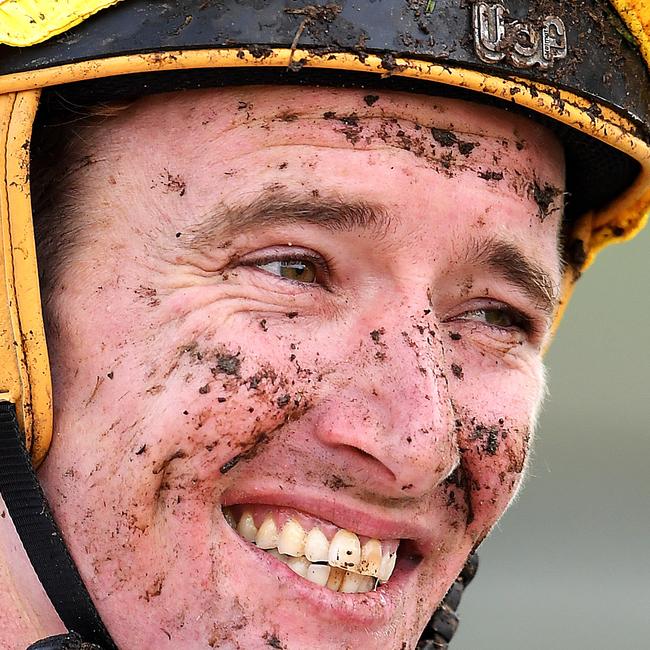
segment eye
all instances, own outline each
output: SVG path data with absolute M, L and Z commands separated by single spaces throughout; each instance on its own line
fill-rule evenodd
M 519 329 L 527 333 L 531 331 L 531 325 L 530 321 L 527 317 L 515 310 L 504 306 L 498 307 L 488 307 L 474 310 L 464 313 L 461 317 L 461 319 L 482 322 L 492 327 L 508 330 Z
M 247 267 L 261 271 L 265 275 L 273 276 L 269 280 L 284 284 L 287 290 L 293 284 L 295 288 L 321 288 L 329 291 L 332 274 L 333 261 L 320 252 L 305 248 L 294 246 L 274 246 L 246 254 L 235 261 L 234 266 Z
M 288 259 L 286 260 L 276 260 L 264 263 L 256 264 L 257 267 L 267 272 L 289 280 L 309 284 L 316 283 L 318 272 L 317 266 L 313 261 L 294 259 Z

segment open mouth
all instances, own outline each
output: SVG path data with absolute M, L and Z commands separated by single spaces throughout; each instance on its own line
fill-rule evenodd
M 263 550 L 285 564 L 299 576 L 315 584 L 340 593 L 365 593 L 373 590 L 390 579 L 395 567 L 400 540 L 382 540 L 362 536 L 297 510 L 256 504 L 252 505 L 239 505 L 222 507 L 225 519 L 241 538 Z

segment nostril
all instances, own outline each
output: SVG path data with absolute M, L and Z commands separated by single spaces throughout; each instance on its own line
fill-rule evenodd
M 368 453 L 363 450 L 348 446 L 349 449 L 354 453 L 363 458 L 369 459 L 374 461 L 375 460 L 376 460 L 372 455 Z
M 373 455 L 360 448 L 349 445 L 338 445 L 337 450 L 345 455 L 344 463 L 350 462 L 348 471 L 351 476 L 357 474 L 360 470 L 367 474 L 371 474 L 374 479 L 381 479 L 393 482 L 397 480 L 397 476 L 393 472 L 393 471 Z

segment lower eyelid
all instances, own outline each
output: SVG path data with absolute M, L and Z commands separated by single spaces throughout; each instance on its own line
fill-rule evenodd
M 457 322 L 453 325 L 463 333 L 462 339 L 469 342 L 473 341 L 488 340 L 501 344 L 516 345 L 532 339 L 525 331 L 518 328 L 514 328 L 508 329 L 500 327 L 487 325 L 476 321 L 466 320 L 459 323 Z
M 307 292 L 313 292 L 327 288 L 320 284 L 316 283 L 307 283 L 285 278 L 260 268 L 257 264 L 253 263 L 240 266 L 243 271 L 252 273 L 258 278 L 254 284 L 260 290 L 267 289 L 277 294 L 297 295 Z

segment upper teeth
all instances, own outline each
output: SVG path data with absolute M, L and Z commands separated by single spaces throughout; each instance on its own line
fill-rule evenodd
M 310 530 L 305 539 L 304 552 L 305 557 L 311 562 L 327 562 L 329 555 L 329 542 L 323 532 L 319 528 L 315 527 Z
M 365 592 L 374 588 L 377 581 L 384 582 L 390 578 L 396 563 L 396 550 L 382 549 L 382 542 L 376 539 L 369 539 L 362 545 L 358 536 L 349 530 L 339 529 L 330 541 L 318 527 L 314 526 L 307 532 L 297 520 L 289 518 L 279 531 L 273 514 L 268 513 L 258 528 L 250 511 L 243 511 L 238 522 L 230 508 L 224 507 L 224 515 L 229 524 L 246 540 L 269 552 L 289 566 L 294 572 L 310 581 L 337 591 L 349 593 Z

